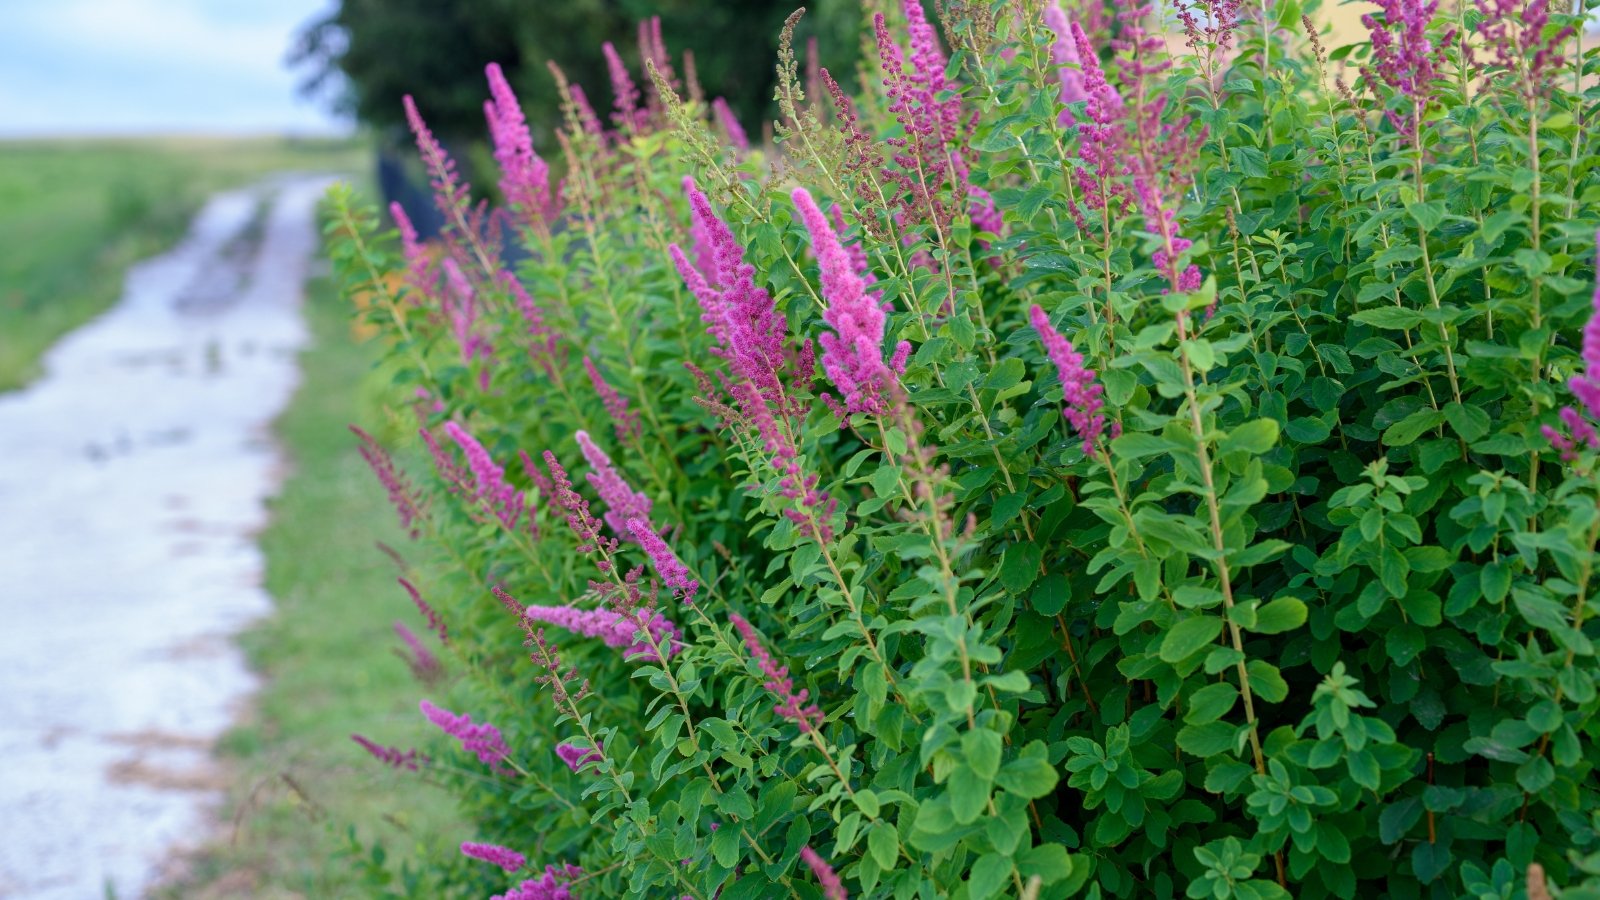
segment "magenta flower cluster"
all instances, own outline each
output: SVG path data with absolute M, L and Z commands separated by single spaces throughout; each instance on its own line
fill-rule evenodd
M 446 256 L 442 262 L 447 290 L 443 296 L 445 312 L 459 347 L 463 363 L 470 366 L 475 359 L 489 359 L 493 356 L 491 343 L 479 332 L 477 325 L 480 313 L 477 292 L 455 259 Z M 489 373 L 487 368 L 480 373 L 480 388 L 486 388 Z
M 971 183 L 969 138 L 977 116 L 964 114 L 959 94 L 945 76 L 948 63 L 920 0 L 901 0 L 900 7 L 906 22 L 910 48 L 909 69 L 904 51 L 890 34 L 884 14 L 874 14 L 874 28 L 889 110 L 897 119 L 905 136 L 889 140 L 896 168 L 885 170 L 883 176 L 898 187 L 896 201 L 901 205 L 896 220 L 905 226 L 926 222 L 946 231 L 959 211 L 966 210 L 977 230 L 998 233 L 1001 219 L 988 194 Z M 933 260 L 924 252 L 916 254 L 923 265 L 933 268 Z M 949 198 L 943 193 L 948 185 Z
M 393 626 L 397 635 L 408 649 L 409 654 L 401 654 L 416 678 L 426 684 L 437 680 L 443 670 L 438 659 L 428 647 L 402 622 L 396 621 Z
M 730 614 L 730 620 L 741 636 L 752 659 L 766 678 L 765 686 L 779 701 L 775 709 L 778 715 L 798 724 L 804 733 L 820 729 L 824 717 L 816 704 L 807 704 L 809 693 L 806 688 L 796 689 L 786 667 L 777 663 L 763 645 L 758 632 L 746 619 L 737 614 Z
M 502 271 L 499 277 L 500 284 L 508 291 L 527 328 L 529 358 L 544 371 L 547 376 L 553 379 L 558 377 L 557 366 L 565 360 L 560 347 L 559 333 L 546 322 L 544 310 L 530 295 L 518 279 L 510 271 Z
M 628 401 L 609 383 L 589 356 L 584 356 L 583 364 L 592 386 L 601 399 L 603 407 L 610 418 L 618 441 L 625 444 L 638 438 L 640 434 L 638 416 L 631 411 Z
M 820 336 L 823 370 L 842 396 L 845 413 L 881 414 L 887 411 L 889 399 L 896 391 L 911 348 L 909 342 L 901 341 L 887 363 L 882 352 L 887 318 L 880 294 L 869 290 L 820 208 L 804 188 L 795 188 L 791 197 L 810 235 L 812 247 L 820 266 L 822 295 L 827 305 L 822 318 L 833 331 Z
M 394 201 L 389 208 L 391 216 L 396 225 L 401 240 L 402 252 L 407 262 L 406 282 L 414 292 L 413 298 L 419 301 L 433 300 L 437 296 L 438 282 L 437 273 L 433 271 L 433 262 L 430 254 L 421 240 L 416 229 L 402 205 Z
M 1085 87 L 1083 66 L 1069 19 L 1057 0 L 1050 0 L 1044 7 L 1043 14 L 1044 22 L 1054 36 L 1050 56 L 1051 64 L 1056 67 L 1057 75 L 1060 86 L 1059 99 L 1064 106 L 1088 100 L 1089 96 Z M 1075 121 L 1070 109 L 1063 109 L 1058 118 L 1059 124 L 1065 125 Z
M 597 764 L 603 760 L 603 746 L 588 748 L 583 747 L 571 742 L 561 742 L 555 749 L 556 754 L 569 768 L 573 773 L 577 773 L 585 765 L 592 762 Z
M 454 161 L 447 153 L 422 118 L 411 95 L 404 95 L 402 102 L 408 124 L 414 136 L 420 155 L 429 174 L 432 188 L 439 208 L 448 218 L 459 216 L 470 203 L 471 187 L 459 175 Z
M 447 421 L 443 427 L 445 432 L 463 452 L 475 483 L 473 497 L 508 529 L 514 530 L 524 510 L 526 502 L 524 495 L 506 481 L 504 471 L 477 440 L 455 421 Z
M 414 539 L 420 532 L 418 525 L 422 517 L 421 508 L 414 489 L 384 447 L 368 433 L 355 425 L 349 425 L 350 429 L 360 440 L 359 454 L 368 465 L 385 489 L 390 501 L 398 515 L 401 527 Z
M 631 519 L 642 519 L 648 522 L 653 502 L 642 493 L 634 491 L 616 469 L 608 455 L 597 446 L 587 432 L 579 429 L 574 437 L 591 470 L 585 478 L 595 490 L 606 507 L 603 517 L 607 525 L 618 538 L 632 539 L 626 523 Z
M 640 610 L 627 614 L 604 608 L 584 610 L 566 606 L 545 606 L 531 605 L 522 612 L 526 618 L 586 636 L 600 638 L 607 646 L 624 649 L 624 659 L 643 658 L 660 662 L 655 648 L 659 646 L 669 659 L 682 649 L 679 629 L 656 610 Z M 649 640 L 641 637 L 648 628 Z
M 643 124 L 640 106 L 641 95 L 634 83 L 628 69 L 612 42 L 607 41 L 602 46 L 602 52 L 605 59 L 613 93 L 614 107 L 613 121 L 619 130 L 632 132 Z
M 1084 454 L 1093 454 L 1096 446 L 1106 428 L 1106 419 L 1103 413 L 1103 388 L 1096 379 L 1094 371 L 1085 367 L 1083 357 L 1073 348 L 1068 340 L 1054 329 L 1041 307 L 1035 305 L 1030 308 L 1030 321 L 1044 346 L 1048 357 L 1056 367 L 1063 391 L 1064 415 L 1082 440 Z M 1120 426 L 1114 422 L 1110 424 L 1113 438 L 1120 433 Z
M 809 846 L 803 846 L 800 852 L 801 858 L 812 871 L 822 889 L 825 900 L 848 900 L 848 894 L 839 877 L 829 863 L 818 854 Z
M 708 198 L 689 177 L 682 182 L 690 206 L 702 267 L 709 263 L 710 268 L 704 271 L 690 264 L 682 250 L 675 244 L 669 246 L 669 253 L 682 278 L 701 306 L 703 322 L 715 343 L 712 353 L 727 360 L 735 376 L 753 382 L 764 401 L 781 410 L 785 407 L 781 377 L 785 367 L 784 342 L 788 321 L 777 310 L 769 292 L 755 283 L 755 268 L 744 259 L 744 251 L 732 231 L 715 213 Z
M 525 867 L 527 863 L 526 857 L 521 853 L 503 846 L 489 843 L 463 842 L 460 846 L 460 852 L 467 857 L 487 862 L 500 867 L 508 873 L 517 871 Z
M 397 579 L 399 584 L 405 589 L 416 607 L 426 620 L 430 630 L 435 633 L 442 644 L 448 644 L 447 629 L 441 618 L 433 608 L 421 595 L 418 589 L 404 577 Z
M 1447 48 L 1455 40 L 1455 30 L 1449 29 L 1437 46 L 1429 38 L 1429 29 L 1439 6 L 1439 0 L 1375 0 L 1381 14 L 1362 15 L 1362 21 L 1369 31 L 1371 47 L 1371 63 L 1362 71 L 1369 82 L 1386 84 L 1402 102 L 1402 109 L 1386 108 L 1385 115 L 1406 140 L 1415 141 L 1423 117 L 1443 76 L 1440 69 Z
M 699 586 L 698 581 L 692 578 L 689 570 L 672 549 L 645 519 L 633 518 L 626 522 L 629 533 L 647 554 L 658 576 L 687 605 L 692 604 Z
M 420 766 L 429 762 L 428 757 L 422 755 L 416 750 L 404 751 L 376 743 L 359 734 L 351 734 L 351 739 L 379 761 L 393 768 L 418 771 Z
M 1477 30 L 1492 53 L 1497 66 L 1516 75 L 1525 98 L 1530 99 L 1547 94 L 1553 84 L 1546 74 L 1563 67 L 1562 45 L 1573 36 L 1574 30 L 1571 26 L 1548 30 L 1550 7 L 1549 0 L 1474 0 L 1481 17 Z
M 425 699 L 418 704 L 422 714 L 437 727 L 460 742 L 464 750 L 473 754 L 499 775 L 510 777 L 517 773 L 504 763 L 509 757 L 509 750 L 499 730 L 489 723 L 473 723 L 470 716 L 466 714 L 457 715 L 437 706 Z
M 549 165 L 534 151 L 531 135 L 519 102 L 497 63 L 491 63 L 485 68 L 492 98 L 485 101 L 485 112 L 496 161 L 501 171 L 500 189 L 507 203 L 522 215 L 527 223 L 546 229 L 558 213 L 560 186 L 552 190 Z
M 1581 352 L 1584 370 L 1572 376 L 1568 382 L 1569 389 L 1582 406 L 1582 412 L 1571 406 L 1564 406 L 1558 413 L 1565 430 L 1559 430 L 1549 425 L 1541 425 L 1541 432 L 1558 451 L 1564 462 L 1576 460 L 1580 447 L 1585 446 L 1592 450 L 1600 449 L 1600 434 L 1591 422 L 1600 421 L 1600 268 L 1597 268 L 1591 315 L 1583 330 Z M 1596 233 L 1596 258 L 1600 262 L 1600 232 Z
M 495 895 L 490 900 L 575 900 L 570 888 L 570 881 L 584 874 L 581 868 L 573 865 L 559 866 L 547 866 L 542 878 L 526 880 L 505 894 Z
M 712 110 L 717 121 L 731 145 L 741 154 L 746 153 L 750 150 L 750 143 L 746 133 L 725 98 L 719 96 L 712 100 Z

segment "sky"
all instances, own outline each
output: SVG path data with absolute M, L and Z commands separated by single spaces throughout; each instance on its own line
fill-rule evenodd
M 329 9 L 333 0 L 0 0 L 0 136 L 112 135 L 182 133 L 217 134 L 293 133 L 322 134 L 347 131 L 350 126 L 327 112 L 325 102 L 300 99 L 295 87 L 302 74 L 290 70 L 284 61 L 298 27 Z

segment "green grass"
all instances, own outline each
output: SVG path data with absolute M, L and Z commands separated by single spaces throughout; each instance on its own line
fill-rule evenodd
M 365 165 L 362 143 L 343 140 L 152 138 L 117 140 L 37 140 L 0 142 L 0 391 L 19 387 L 36 375 L 39 357 L 58 337 L 107 308 L 120 294 L 127 265 L 168 247 L 180 237 L 203 200 L 217 190 L 250 182 L 272 171 L 295 169 L 353 171 Z
M 391 649 L 399 645 L 391 624 L 398 618 L 425 636 L 426 628 L 396 580 L 398 567 L 374 546 L 377 539 L 403 551 L 406 546 L 383 490 L 361 460 L 346 424 L 380 422 L 371 353 L 352 338 L 349 311 L 326 278 L 312 283 L 306 309 L 316 343 L 302 358 L 303 384 L 276 429 L 294 466 L 272 508 L 272 524 L 260 539 L 267 560 L 266 585 L 276 601 L 275 613 L 241 639 L 253 665 L 266 680 L 248 721 L 225 738 L 223 755 L 236 777 L 213 847 L 194 860 L 188 877 L 156 896 L 192 898 L 363 897 L 375 895 L 361 880 L 361 865 L 342 857 L 347 823 L 360 822 L 363 843 L 381 838 L 392 860 L 423 852 L 449 854 L 465 832 L 455 825 L 452 798 L 415 773 L 390 770 L 369 757 L 348 736 L 358 732 L 387 745 L 412 746 L 426 727 L 416 705 L 425 690 Z

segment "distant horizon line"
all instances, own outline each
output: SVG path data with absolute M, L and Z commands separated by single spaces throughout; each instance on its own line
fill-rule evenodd
M 226 127 L 208 129 L 179 126 L 168 128 L 115 128 L 111 129 L 81 128 L 9 130 L 0 124 L 0 142 L 38 142 L 80 140 L 140 140 L 163 139 L 216 140 L 241 140 L 271 138 L 287 138 L 326 139 L 355 138 L 366 129 L 356 124 L 329 126 L 293 126 L 231 129 Z

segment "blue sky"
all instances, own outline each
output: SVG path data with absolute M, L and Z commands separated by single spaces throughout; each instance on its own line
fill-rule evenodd
M 320 103 L 299 99 L 294 88 L 299 76 L 283 62 L 297 27 L 330 7 L 331 0 L 0 0 L 0 136 L 175 133 L 325 133 L 349 127 L 328 114 Z

